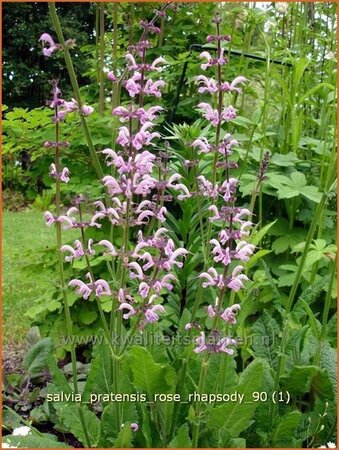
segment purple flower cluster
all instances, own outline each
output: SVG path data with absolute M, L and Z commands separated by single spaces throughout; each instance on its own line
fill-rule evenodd
M 217 30 L 216 36 L 208 36 L 207 42 L 216 42 L 218 55 L 214 59 L 206 50 L 199 56 L 208 61 L 200 66 L 202 70 L 217 69 L 217 79 L 211 78 L 201 75 L 197 77 L 198 86 L 198 92 L 202 94 L 210 94 L 216 98 L 217 109 L 213 108 L 210 103 L 202 102 L 198 104 L 198 108 L 206 119 L 215 127 L 216 138 L 213 144 L 205 137 L 198 138 L 192 143 L 192 147 L 197 149 L 197 154 L 214 153 L 213 179 L 209 180 L 202 175 L 197 177 L 198 194 L 212 199 L 213 204 L 208 208 L 211 213 L 209 220 L 211 224 L 217 223 L 219 232 L 216 237 L 209 240 L 213 261 L 221 265 L 221 270 L 212 266 L 199 275 L 203 288 L 211 287 L 219 291 L 216 297 L 215 306 L 209 305 L 207 309 L 207 316 L 213 320 L 212 331 L 207 339 L 202 330 L 196 341 L 197 346 L 194 351 L 198 353 L 203 352 L 225 352 L 232 355 L 234 351 L 228 347 L 236 345 L 236 340 L 227 337 L 223 337 L 218 328 L 219 319 L 231 325 L 236 324 L 236 315 L 241 306 L 237 304 L 224 308 L 223 303 L 226 292 L 230 290 L 237 292 L 243 287 L 248 278 L 243 272 L 244 266 L 238 263 L 248 262 L 256 247 L 245 240 L 249 235 L 252 222 L 247 218 L 252 215 L 248 209 L 235 206 L 238 179 L 230 176 L 230 169 L 237 168 L 237 163 L 229 159 L 233 147 L 239 144 L 230 134 L 225 134 L 222 139 L 222 125 L 236 118 L 236 111 L 233 106 L 227 103 L 232 92 L 241 93 L 239 86 L 247 80 L 243 77 L 238 75 L 231 83 L 221 80 L 222 67 L 228 62 L 224 55 L 224 48 L 220 47 L 223 41 L 229 41 L 231 37 L 220 35 L 220 18 L 216 17 L 215 21 Z M 218 181 L 217 168 L 223 168 L 224 178 Z M 196 323 L 188 323 L 185 329 L 200 328 Z
M 151 76 L 161 73 L 163 64 L 167 63 L 161 56 L 148 65 L 146 58 L 146 51 L 150 46 L 150 42 L 146 39 L 147 33 L 157 33 L 158 28 L 151 23 L 141 21 L 143 30 L 142 39 L 126 55 L 127 67 L 130 76 L 123 84 L 130 98 L 127 105 L 115 107 L 111 113 L 121 121 L 114 149 L 106 148 L 102 152 L 106 159 L 106 165 L 111 168 L 111 173 L 103 177 L 102 182 L 107 194 L 105 201 L 98 200 L 93 203 L 94 209 L 85 215 L 82 196 L 65 214 L 56 216 L 47 210 L 44 217 L 47 225 L 62 223 L 65 229 L 80 228 L 82 240 L 76 240 L 73 245 L 63 245 L 59 250 L 66 253 L 65 261 L 70 262 L 77 258 L 85 257 L 89 271 L 86 276 L 87 282 L 75 278 L 69 282 L 69 286 L 75 288 L 76 292 L 86 300 L 92 295 L 98 298 L 105 295 L 117 300 L 118 308 L 125 320 L 136 315 L 140 329 L 148 323 L 156 322 L 165 311 L 161 303 L 160 295 L 167 291 L 171 291 L 176 278 L 172 271 L 183 266 L 183 258 L 188 252 L 183 248 L 175 248 L 174 242 L 168 235 L 169 231 L 161 225 L 166 221 L 167 209 L 164 202 L 172 200 L 172 195 L 176 193 L 179 201 L 192 196 L 178 174 L 169 172 L 167 165 L 162 163 L 162 157 L 150 152 L 150 148 L 156 148 L 156 140 L 162 136 L 153 130 L 155 126 L 154 122 L 163 109 L 160 105 L 148 107 L 143 106 L 145 96 L 161 97 L 161 90 L 166 84 L 160 79 L 153 80 Z M 102 279 L 95 280 L 91 270 L 89 258 L 96 254 L 98 246 L 105 257 L 120 260 L 120 286 L 117 291 L 111 290 L 108 282 Z M 85 230 L 90 227 L 101 228 L 104 220 L 109 221 L 112 227 L 120 227 L 124 236 L 123 243 L 118 249 L 110 240 L 103 239 L 96 243 L 93 239 L 85 240 Z M 54 123 L 58 124 L 70 112 L 77 111 L 81 114 L 88 115 L 94 110 L 90 107 L 79 108 L 76 101 L 67 102 L 59 98 L 61 92 L 56 86 L 53 92 L 53 100 L 48 104 L 55 109 Z M 140 229 L 137 242 L 133 250 L 129 237 L 130 228 L 136 226 L 150 227 L 147 238 Z M 58 174 L 54 163 L 50 168 L 50 175 L 60 181 L 69 182 L 69 172 L 66 167 Z M 48 34 L 41 36 L 42 43 L 47 43 L 51 46 L 43 51 L 47 57 L 58 48 Z M 116 81 L 114 73 L 109 71 L 109 80 Z M 152 233 L 153 228 L 157 223 L 159 228 Z

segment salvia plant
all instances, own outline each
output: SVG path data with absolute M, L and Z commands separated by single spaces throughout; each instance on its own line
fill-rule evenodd
M 49 8 L 57 39 L 45 32 L 40 37 L 43 55 L 48 58 L 63 52 L 75 97 L 64 100 L 61 88 L 65 80 L 51 79 L 51 97 L 47 104 L 53 111 L 54 138 L 45 142 L 43 146 L 55 154 L 48 173 L 55 184 L 55 206 L 44 213 L 45 225 L 55 228 L 58 263 L 59 289 L 62 300 L 71 362 L 68 373 L 60 368 L 50 353 L 42 355 L 52 380 L 47 386 L 45 414 L 53 418 L 57 430 L 72 434 L 84 447 L 192 447 L 246 447 L 243 431 L 250 433 L 254 413 L 259 403 L 263 405 L 257 417 L 264 443 L 278 447 L 287 443 L 298 447 L 306 440 L 313 445 L 322 431 L 329 405 L 306 420 L 297 410 L 289 410 L 290 394 L 285 387 L 284 369 L 288 319 L 287 315 L 279 354 L 270 354 L 271 364 L 259 355 L 250 363 L 251 351 L 236 335 L 237 326 L 251 310 L 252 283 L 249 271 L 252 261 L 261 259 L 260 243 L 269 227 L 263 227 L 254 212 L 270 163 L 270 151 L 261 151 L 250 199 L 246 204 L 238 198 L 242 172 L 237 151 L 241 143 L 232 135 L 237 117 L 236 102 L 249 80 L 241 74 L 228 79 L 230 35 L 223 34 L 221 15 L 216 13 L 211 24 L 214 31 L 206 39 L 208 50 L 202 48 L 199 58 L 201 73 L 194 79 L 200 100 L 194 107 L 202 117 L 187 144 L 189 159 L 177 155 L 169 143 L 173 136 L 158 127 L 160 116 L 166 113 L 162 101 L 168 63 L 165 55 L 152 58 L 154 41 L 162 42 L 167 11 L 173 5 L 165 4 L 154 12 L 153 20 L 140 20 L 140 39 L 127 47 L 124 68 L 119 69 L 115 61 L 107 74 L 113 92 L 111 115 L 113 123 L 112 144 L 110 148 L 95 148 L 86 121 L 96 108 L 82 102 L 69 51 L 75 44 L 71 38 L 65 41 L 53 3 Z M 63 163 L 63 151 L 73 146 L 63 135 L 64 123 L 79 117 L 101 192 L 94 199 L 82 191 L 65 207 L 63 188 L 71 184 L 73 173 Z M 94 305 L 101 326 L 90 354 L 91 362 L 85 377 L 81 378 L 72 304 L 76 302 Z M 25 432 L 17 440 L 10 435 L 3 447 L 15 444 L 57 446 L 55 438 L 44 434 L 25 422 Z M 196 207 L 199 235 L 193 244 L 173 224 L 183 210 L 192 209 Z M 176 304 L 176 292 L 183 289 L 181 275 L 192 262 L 196 264 L 184 289 L 192 290 L 194 302 Z M 267 315 L 257 333 L 275 332 L 277 323 Z M 324 391 L 330 388 L 322 372 L 311 383 L 325 383 Z M 67 240 L 67 229 L 79 234 L 73 243 Z M 295 298 L 291 293 L 286 309 L 290 314 Z M 309 383 L 316 370 L 313 365 L 307 374 Z M 236 364 L 241 365 L 242 373 L 237 375 Z M 302 404 L 302 398 L 296 396 L 293 401 Z M 283 11 L 287 4 L 276 4 Z M 263 262 L 268 279 L 271 274 Z

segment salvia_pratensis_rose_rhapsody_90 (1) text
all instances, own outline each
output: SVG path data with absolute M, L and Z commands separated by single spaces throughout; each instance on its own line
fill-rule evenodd
M 68 114 L 76 113 L 85 117 L 93 113 L 93 107 L 80 104 L 80 99 L 62 100 L 58 80 L 52 80 L 52 99 L 47 103 L 54 110 L 55 140 L 46 142 L 45 147 L 54 149 L 54 161 L 50 166 L 50 175 L 56 182 L 56 204 L 55 213 L 47 211 L 44 216 L 47 225 L 56 227 L 60 274 L 65 261 L 72 264 L 75 259 L 84 258 L 87 274 L 83 277 L 61 282 L 64 290 L 71 288 L 86 301 L 96 300 L 102 324 L 113 358 L 122 355 L 127 347 L 117 348 L 112 343 L 109 336 L 122 332 L 123 324 L 129 330 L 130 336 L 159 321 L 166 313 L 166 292 L 173 290 L 178 276 L 178 269 L 182 268 L 189 251 L 181 246 L 166 223 L 169 202 L 184 201 L 196 196 L 198 200 L 210 201 L 208 223 L 203 223 L 206 233 L 202 236 L 204 267 L 196 280 L 202 290 L 209 288 L 213 293 L 213 303 L 204 308 L 206 313 L 201 322 L 210 324 L 207 330 L 197 318 L 195 310 L 185 328 L 194 338 L 195 345 L 193 351 L 207 360 L 212 353 L 222 353 L 226 358 L 233 354 L 238 341 L 226 333 L 236 322 L 240 304 L 229 304 L 227 293 L 239 291 L 249 279 L 245 273 L 243 263 L 248 261 L 256 248 L 248 240 L 252 226 L 252 214 L 250 210 L 236 205 L 238 179 L 232 176 L 232 169 L 237 169 L 237 162 L 231 159 L 232 149 L 239 144 L 230 134 L 225 132 L 223 126 L 236 118 L 236 111 L 230 103 L 234 92 L 241 93 L 241 87 L 247 80 L 240 75 L 231 82 L 223 81 L 222 72 L 228 61 L 224 53 L 223 43 L 232 39 L 220 33 L 220 18 L 218 13 L 213 20 L 217 33 L 207 37 L 207 42 L 216 45 L 216 57 L 205 51 L 200 54 L 202 74 L 197 77 L 198 93 L 213 99 L 196 105 L 212 128 L 214 135 L 210 140 L 203 136 L 190 143 L 196 155 L 196 160 L 184 162 L 187 168 L 193 167 L 199 173 L 199 165 L 207 152 L 212 155 L 211 179 L 201 175 L 196 176 L 196 192 L 191 192 L 171 163 L 166 143 L 161 146 L 162 135 L 154 130 L 156 118 L 164 111 L 161 105 L 147 106 L 147 98 L 160 99 L 166 82 L 160 78 L 166 63 L 165 58 L 159 57 L 149 63 L 146 52 L 152 45 L 148 37 L 161 31 L 153 22 L 140 21 L 142 31 L 140 40 L 129 48 L 125 56 L 127 79 L 121 82 L 129 97 L 129 101 L 113 108 L 112 115 L 121 122 L 113 148 L 106 148 L 101 151 L 110 172 L 101 179 L 105 191 L 102 197 L 90 201 L 82 195 L 75 196 L 67 212 L 63 212 L 61 206 L 62 184 L 72 182 L 69 168 L 61 166 L 62 149 L 72 144 L 61 140 L 61 125 Z M 106 280 L 95 275 L 91 263 L 98 254 L 106 258 L 111 279 Z M 45 56 L 52 57 L 55 52 L 65 50 L 45 32 L 40 38 Z M 61 232 L 68 229 L 79 229 L 79 238 L 71 245 L 62 245 Z M 100 229 L 105 224 L 109 223 L 110 233 L 106 238 L 96 241 L 87 235 L 91 228 Z M 110 319 L 102 311 L 101 297 L 111 298 Z M 118 74 L 111 71 L 107 75 L 112 84 L 117 83 Z M 208 72 L 216 72 L 216 78 L 209 78 Z

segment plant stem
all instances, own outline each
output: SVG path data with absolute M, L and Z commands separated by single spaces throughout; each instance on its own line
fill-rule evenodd
M 100 32 L 100 56 L 99 89 L 99 114 L 102 116 L 104 113 L 105 104 L 104 91 L 104 73 L 103 68 L 104 70 L 105 48 L 105 4 L 102 2 L 100 2 L 99 12 Z
M 82 102 L 80 92 L 71 57 L 67 47 L 65 41 L 59 20 L 56 11 L 55 5 L 54 1 L 49 3 L 49 8 L 51 20 L 55 29 L 59 41 L 63 49 L 66 66 L 68 71 L 71 83 L 75 98 L 78 104 L 79 110 L 80 110 L 82 106 Z M 87 143 L 95 170 L 100 181 L 104 175 L 98 158 L 95 150 L 91 136 L 85 117 L 80 113 L 79 115 L 81 124 L 85 138 Z
M 196 410 L 196 416 L 197 423 L 193 425 L 192 447 L 193 448 L 197 448 L 198 444 L 199 435 L 200 427 L 199 419 L 200 409 L 200 401 L 197 406 L 198 406 Z M 202 369 L 200 375 L 198 389 L 198 394 L 201 395 L 203 390 L 206 376 L 208 367 L 209 359 L 210 356 L 209 353 L 202 363 Z
M 61 223 L 56 221 L 56 240 L 58 263 L 60 281 L 63 299 L 67 330 L 68 336 L 71 343 L 71 348 L 72 376 L 75 395 L 79 392 L 77 378 L 77 366 L 75 346 L 72 340 L 73 332 L 73 325 L 67 295 L 67 289 L 64 276 L 63 258 L 60 249 L 62 245 L 62 240 Z M 59 124 L 56 120 L 55 129 L 55 137 L 56 141 L 55 154 L 55 164 L 57 176 L 56 179 L 56 195 L 55 200 L 57 217 L 61 216 L 61 182 L 58 175 L 60 172 L 60 162 L 59 147 L 58 143 L 59 139 Z M 79 417 L 86 442 L 87 447 L 91 448 L 91 443 L 88 435 L 83 412 L 81 405 L 78 409 Z M 57 111 L 58 107 L 56 105 L 55 110 L 55 117 L 57 117 Z

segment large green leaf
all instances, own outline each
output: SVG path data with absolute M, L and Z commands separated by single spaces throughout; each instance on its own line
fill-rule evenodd
M 65 426 L 83 445 L 87 447 L 87 441 L 81 419 L 81 414 L 83 415 L 84 423 L 91 446 L 92 447 L 96 447 L 99 440 L 100 428 L 100 421 L 96 415 L 85 406 L 80 406 L 68 403 L 54 403 L 59 418 Z
M 47 367 L 48 363 L 48 357 L 52 351 L 52 342 L 50 338 L 44 338 L 37 342 L 28 352 L 25 356 L 23 363 L 24 367 L 30 376 L 32 377 L 40 375 L 43 370 Z
M 55 436 L 48 434 L 43 434 L 39 435 L 35 434 L 32 434 L 27 436 L 6 436 L 3 438 L 3 442 L 15 447 L 20 448 L 72 448 L 64 443 L 58 441 Z
M 110 393 L 112 384 L 112 359 L 109 347 L 106 341 L 104 339 L 103 342 L 95 346 L 94 353 L 94 357 L 87 378 L 83 394 L 83 401 L 88 401 L 91 393 L 100 394 Z
M 293 446 L 291 438 L 296 435 L 296 430 L 300 422 L 302 415 L 299 411 L 292 411 L 281 419 L 281 420 L 278 424 L 273 436 L 273 442 L 275 448 L 290 448 Z
M 136 387 L 147 392 L 149 396 L 158 393 L 166 393 L 174 390 L 175 375 L 175 371 L 171 366 L 155 363 L 155 362 L 151 354 L 145 348 L 137 346 L 132 346 L 130 353 L 130 365 L 133 375 L 133 382 Z
M 226 428 L 231 436 L 235 438 L 250 425 L 257 403 L 253 401 L 253 393 L 259 391 L 262 383 L 263 369 L 263 365 L 261 361 L 255 360 L 248 366 L 242 374 L 239 380 L 239 384 L 228 392 L 232 392 L 236 391 L 244 396 L 243 402 L 230 402 L 220 406 L 218 406 L 208 411 L 206 419 L 208 428 L 213 429 Z
M 170 448 L 191 448 L 192 446 L 192 442 L 189 435 L 188 426 L 186 423 L 179 428 L 178 432 L 175 437 L 171 440 L 167 447 Z

